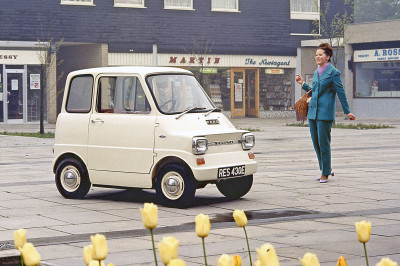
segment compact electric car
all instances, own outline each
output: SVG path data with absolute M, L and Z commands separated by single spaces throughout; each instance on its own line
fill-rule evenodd
M 243 196 L 252 188 L 253 176 L 257 169 L 257 163 L 251 150 L 255 143 L 254 135 L 248 131 L 236 129 L 225 115 L 213 103 L 190 71 L 176 68 L 158 67 L 106 67 L 81 70 L 70 73 L 67 78 L 61 112 L 57 119 L 55 140 L 53 169 L 58 190 L 65 198 L 84 198 L 91 186 L 122 188 L 154 188 L 161 202 L 166 205 L 178 207 L 186 206 L 193 200 L 196 189 L 204 187 L 208 184 L 215 184 L 220 192 L 227 197 L 235 199 Z

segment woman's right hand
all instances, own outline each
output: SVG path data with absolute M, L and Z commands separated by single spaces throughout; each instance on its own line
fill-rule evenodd
M 295 77 L 296 82 L 300 84 L 301 85 L 303 85 L 304 81 L 304 80 L 301 75 L 296 74 L 296 79 Z

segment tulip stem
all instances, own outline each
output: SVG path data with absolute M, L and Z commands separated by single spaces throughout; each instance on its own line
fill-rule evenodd
M 22 254 L 21 254 L 20 258 L 21 264 L 21 266 L 25 266 L 24 265 Z
M 207 261 L 206 254 L 205 245 L 205 241 L 203 236 L 202 238 L 203 252 L 203 254 L 205 262 L 205 266 L 208 266 Z
M 156 254 L 154 242 L 153 229 L 150 229 L 151 237 L 152 241 L 152 245 L 153 253 L 155 261 L 155 265 L 158 266 L 158 264 Z
M 248 250 L 250 262 L 250 265 L 253 265 L 252 260 L 250 249 L 248 238 L 246 228 L 245 230 L 245 226 L 243 226 L 244 231 L 245 233 L 246 239 Z
M 363 243 L 365 255 L 367 266 L 369 266 L 368 258 L 367 253 L 366 247 L 366 243 L 365 242 Z

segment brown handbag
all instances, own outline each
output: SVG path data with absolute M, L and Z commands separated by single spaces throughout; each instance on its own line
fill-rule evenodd
M 295 103 L 294 107 L 296 111 L 296 117 L 297 121 L 304 120 L 308 119 L 307 118 L 308 109 L 310 100 L 311 100 L 311 95 L 309 95 L 312 90 L 310 90 L 304 95 Z

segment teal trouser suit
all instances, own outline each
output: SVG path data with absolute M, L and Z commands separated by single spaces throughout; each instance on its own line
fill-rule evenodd
M 303 84 L 302 88 L 306 91 L 312 90 L 312 97 L 309 106 L 307 117 L 309 121 L 309 127 L 314 148 L 316 152 L 320 168 L 322 175 L 330 176 L 331 172 L 331 130 L 335 116 L 335 99 L 337 94 L 345 114 L 350 113 L 350 109 L 348 104 L 347 99 L 343 86 L 341 78 L 341 72 L 331 65 L 329 65 L 321 75 L 318 74 L 318 70 L 315 71 L 312 82 L 312 87 L 305 83 Z

